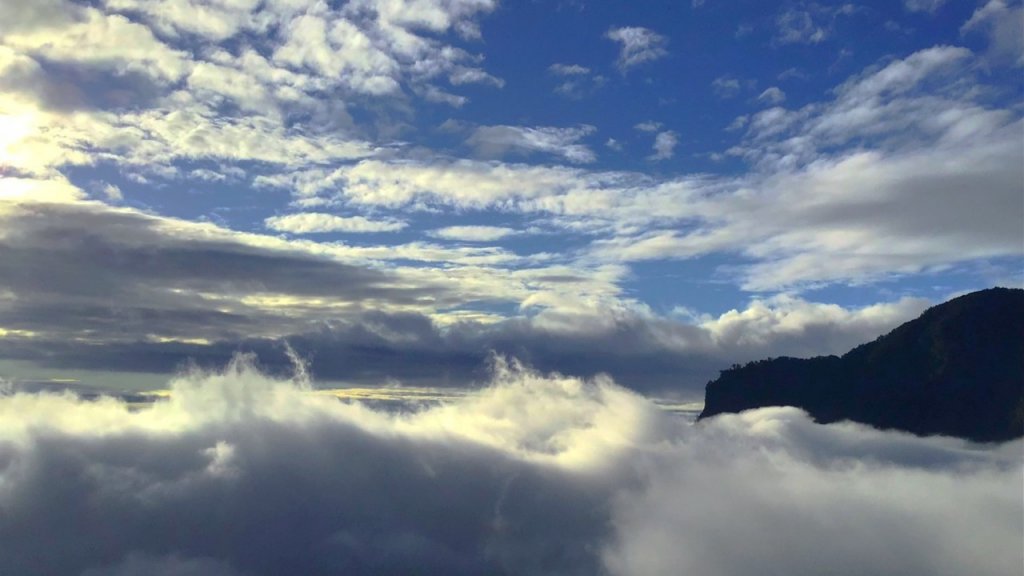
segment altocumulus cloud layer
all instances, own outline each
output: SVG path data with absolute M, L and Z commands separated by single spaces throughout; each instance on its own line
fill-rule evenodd
M 1005 575 L 1020 569 L 1022 522 L 1020 443 L 981 447 L 946 438 L 923 439 L 851 425 L 819 426 L 794 409 L 767 409 L 690 425 L 606 379 L 585 380 L 538 373 L 498 360 L 491 385 L 457 401 L 409 413 L 385 413 L 311 393 L 303 379 L 275 380 L 260 373 L 243 356 L 223 371 L 179 375 L 168 399 L 138 410 L 112 398 L 88 403 L 68 395 L 12 394 L 0 398 L 0 574 L 162 575 L 357 574 L 763 574 L 767 565 L 781 574 Z

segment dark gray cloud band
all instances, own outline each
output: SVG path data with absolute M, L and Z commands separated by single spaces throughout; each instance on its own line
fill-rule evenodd
M 659 316 L 637 309 L 578 312 L 550 309 L 487 323 L 471 320 L 441 323 L 436 318 L 451 310 L 488 311 L 485 289 L 467 287 L 441 270 L 365 264 L 312 250 L 308 245 L 270 237 L 238 234 L 210 225 L 199 225 L 94 203 L 59 204 L 19 203 L 5 205 L 0 217 L 0 359 L 28 361 L 44 368 L 171 373 L 192 362 L 209 368 L 224 365 L 237 351 L 254 351 L 269 370 L 279 373 L 289 368 L 285 342 L 311 361 L 314 373 L 323 380 L 378 384 L 390 380 L 435 386 L 463 386 L 479 379 L 492 351 L 517 357 L 539 368 L 583 376 L 606 372 L 628 387 L 698 396 L 707 380 L 732 363 L 782 354 L 800 356 L 843 352 L 918 314 L 926 303 L 909 300 L 857 312 L 790 299 L 752 305 L 748 310 L 710 319 Z M 546 276 L 544 282 L 560 282 L 560 277 Z M 578 283 L 580 272 L 564 279 Z

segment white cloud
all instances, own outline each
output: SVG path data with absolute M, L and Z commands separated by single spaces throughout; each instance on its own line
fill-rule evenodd
M 62 394 L 0 396 L 1 529 L 11 536 L 0 541 L 0 572 L 21 574 L 39 572 L 117 576 L 130 573 L 217 575 L 291 573 L 535 573 L 641 575 L 691 573 L 731 576 L 763 573 L 767 567 L 798 576 L 819 574 L 822 566 L 837 566 L 840 574 L 898 573 L 910 576 L 999 575 L 1013 573 L 1021 564 L 1020 442 L 980 447 L 947 438 L 919 438 L 847 424 L 820 426 L 795 409 L 775 408 L 719 417 L 694 427 L 608 381 L 540 375 L 499 359 L 489 387 L 441 405 L 395 415 L 309 392 L 305 380 L 276 380 L 258 373 L 244 357 L 219 373 L 194 372 L 175 378 L 168 398 L 137 409 L 117 400 L 81 401 Z
M 474 20 L 495 7 L 490 1 L 417 2 L 360 1 L 333 8 L 324 3 L 236 0 L 199 3 L 189 0 L 110 0 L 91 6 L 52 0 L 27 7 L 4 7 L 5 28 L 0 39 L 0 107 L 26 129 L 0 143 L 16 151 L 11 160 L 20 173 L 41 177 L 68 166 L 113 162 L 135 181 L 154 174 L 162 178 L 177 177 L 174 162 L 190 159 L 267 162 L 294 165 L 367 156 L 373 147 L 355 136 L 348 107 L 358 95 L 391 96 L 403 107 L 409 92 L 430 101 L 461 107 L 467 99 L 437 86 L 435 82 L 504 84 L 479 67 L 483 58 L 446 43 L 439 34 L 454 32 L 465 38 L 474 38 Z M 69 70 L 96 85 L 110 85 L 109 91 L 83 90 L 68 83 Z M 258 51 L 246 42 L 226 42 L 244 33 L 262 36 L 264 43 Z
M 452 226 L 436 229 L 430 232 L 431 236 L 449 240 L 458 240 L 476 242 L 489 242 L 502 239 L 519 232 L 513 228 L 481 225 L 461 225 L 459 226 Z
M 805 80 L 809 80 L 809 75 L 801 69 L 795 67 L 791 67 L 778 74 L 777 78 L 781 81 L 792 79 Z
M 736 117 L 726 128 L 727 131 L 735 131 L 743 129 L 748 123 L 750 119 L 749 115 L 742 115 Z
M 740 250 L 756 263 L 732 269 L 746 289 L 762 290 L 845 281 L 864 282 L 893 275 L 917 273 L 959 262 L 1021 254 L 1019 234 L 1021 228 L 1019 175 L 1010 167 L 1023 150 L 1019 137 L 1020 121 L 976 134 L 961 144 L 885 155 L 875 152 L 856 152 L 832 158 L 821 158 L 811 164 L 739 183 L 737 191 L 690 205 L 695 214 L 702 214 L 706 224 L 688 232 L 665 230 L 594 243 L 598 253 L 609 259 L 683 258 L 725 250 Z M 984 190 L 985 200 L 966 194 L 964 190 Z
M 197 2 L 193 0 L 105 0 L 104 5 L 111 10 L 144 16 L 157 29 L 166 35 L 175 36 L 182 32 L 197 35 L 213 41 L 222 41 L 235 35 L 245 29 L 255 29 L 260 27 L 260 19 L 254 12 L 259 5 L 258 0 L 215 0 L 211 2 Z
M 939 47 L 925 50 L 856 76 L 835 89 L 835 100 L 792 110 L 776 107 L 759 112 L 749 120 L 746 141 L 729 152 L 753 160 L 758 170 L 725 186 L 731 191 L 688 200 L 687 210 L 704 224 L 677 229 L 664 225 L 635 229 L 630 235 L 594 241 L 595 254 L 608 259 L 684 258 L 732 249 L 753 260 L 752 264 L 719 271 L 740 280 L 746 289 L 765 290 L 839 282 L 867 282 L 894 275 L 922 273 L 971 260 L 1021 255 L 1020 179 L 1013 159 L 1024 153 L 1019 135 L 1021 123 L 1011 111 L 984 108 L 965 76 L 971 53 L 961 48 Z M 922 83 L 930 86 L 927 94 L 919 93 Z
M 244 32 L 259 33 L 275 30 L 282 42 L 274 48 L 274 61 L 299 69 L 309 68 L 322 74 L 321 80 L 361 93 L 374 95 L 391 94 L 399 89 L 399 82 L 409 76 L 430 78 L 442 73 L 451 73 L 453 83 L 485 81 L 500 84 L 499 80 L 478 69 L 463 64 L 477 59 L 467 53 L 421 33 L 423 29 L 435 35 L 454 31 L 465 39 L 477 39 L 481 35 L 474 19 L 494 9 L 495 3 L 488 0 L 476 1 L 434 2 L 427 0 L 396 2 L 388 0 L 359 0 L 333 10 L 323 3 L 285 1 L 262 3 L 252 0 L 234 0 L 200 3 L 189 0 L 107 0 L 106 8 L 139 16 L 169 37 L 185 33 L 201 37 L 204 41 L 218 43 Z
M 393 219 L 373 220 L 360 216 L 350 216 L 344 217 L 331 214 L 319 213 L 299 213 L 272 217 L 265 219 L 265 225 L 272 230 L 297 234 L 329 233 L 334 232 L 361 233 L 390 232 L 401 230 L 407 226 L 405 222 Z
M 342 202 L 357 205 L 395 208 L 432 209 L 447 207 L 478 210 L 498 207 L 525 213 L 545 213 L 566 218 L 561 223 L 567 226 L 577 225 L 583 230 L 606 229 L 610 227 L 650 225 L 652 221 L 665 221 L 695 215 L 693 199 L 714 184 L 703 178 L 683 178 L 661 183 L 641 174 L 626 172 L 595 172 L 564 166 L 544 166 L 463 160 L 401 161 L 366 160 L 337 170 L 328 176 L 316 170 L 281 179 L 275 185 L 292 186 L 287 182 L 304 182 L 298 201 L 319 203 Z
M 729 98 L 733 97 L 739 93 L 741 86 L 740 82 L 737 78 L 726 75 L 718 77 L 711 82 L 712 89 L 715 94 L 723 98 Z
M 283 31 L 286 41 L 274 51 L 273 62 L 289 65 L 293 68 L 308 67 L 327 77 L 342 79 L 349 88 L 360 93 L 380 95 L 396 92 L 400 89 L 397 77 L 400 66 L 396 59 L 377 47 L 366 33 L 348 20 L 341 18 L 331 21 L 319 16 L 306 13 L 291 21 Z
M 423 88 L 422 97 L 430 102 L 446 104 L 455 108 L 459 108 L 468 102 L 468 98 L 443 91 L 435 86 L 428 85 Z
M 1022 154 L 1018 122 L 1011 111 L 986 108 L 969 78 L 970 53 L 962 48 L 936 47 L 867 70 L 835 88 L 833 99 L 791 110 L 778 106 L 757 113 L 746 121 L 746 136 L 730 153 L 749 159 L 756 169 L 740 178 L 685 177 L 661 180 L 630 172 L 595 172 L 565 167 L 447 160 L 393 161 L 365 160 L 330 173 L 311 173 L 302 199 L 410 209 L 497 209 L 553 215 L 550 224 L 594 236 L 583 256 L 601 262 L 690 257 L 724 252 L 742 255 L 748 261 L 717 272 L 751 290 L 775 290 L 844 282 L 869 282 L 895 276 L 925 273 L 970 261 L 1020 255 L 1019 177 L 1013 159 Z M 985 201 L 965 195 L 962 190 L 982 191 Z M 672 137 L 662 139 L 666 158 Z
M 46 179 L 7 177 L 0 176 L 0 213 L 5 202 L 34 201 L 38 202 L 69 203 L 84 199 L 86 196 L 84 192 L 62 177 Z
M 649 156 L 649 159 L 654 161 L 665 160 L 673 157 L 675 149 L 678 143 L 678 135 L 673 131 L 665 131 L 657 133 L 653 146 L 653 154 Z
M 253 112 L 274 110 L 277 105 L 269 87 L 248 71 L 209 62 L 200 62 L 195 65 L 187 79 L 188 86 L 193 89 L 202 100 L 209 93 L 237 103 L 241 109 Z
M 758 96 L 758 101 L 768 103 L 766 104 L 775 105 L 785 101 L 786 97 L 785 92 L 774 86 L 766 89 Z
M 976 33 L 982 33 L 988 35 L 989 45 L 988 55 L 997 62 L 1009 62 L 1018 66 L 1024 66 L 1024 37 L 1021 33 L 1021 23 L 1024 19 L 1024 9 L 1019 2 L 1007 2 L 1003 0 L 989 0 L 985 5 L 977 9 L 970 18 L 961 28 L 961 34 Z
M 904 7 L 911 12 L 924 12 L 933 13 L 944 4 L 946 0 L 904 0 Z
M 548 127 L 498 126 L 479 126 L 468 139 L 467 143 L 475 148 L 477 153 L 489 157 L 500 157 L 510 152 L 519 153 L 545 152 L 558 155 L 573 163 L 588 163 L 596 161 L 596 155 L 590 148 L 577 142 L 596 131 L 595 127 L 587 125 L 569 128 Z
M 191 170 L 188 174 L 189 178 L 196 179 L 208 182 L 233 182 L 245 178 L 246 174 L 243 169 L 233 166 L 219 166 L 215 169 L 209 169 L 203 168 Z
M 821 42 L 827 35 L 827 31 L 822 27 L 814 22 L 809 12 L 803 10 L 789 9 L 778 16 L 776 20 L 777 30 L 776 40 L 781 44 L 796 43 L 808 43 L 813 44 Z
M 192 178 L 238 185 L 252 169 L 255 185 L 288 189 L 297 209 L 494 209 L 541 215 L 545 223 L 599 242 L 565 258 L 681 258 L 721 251 L 748 259 L 746 265 L 720 272 L 749 286 L 775 288 L 841 281 L 866 281 L 894 274 L 925 272 L 967 260 L 1020 254 L 1007 240 L 1016 225 L 1012 165 L 1016 111 L 994 108 L 971 73 L 974 57 L 964 48 L 937 47 L 872 68 L 834 89 L 834 99 L 792 110 L 776 105 L 732 126 L 746 137 L 728 153 L 752 162 L 754 170 L 744 178 L 693 176 L 660 179 L 637 173 L 436 158 L 402 143 L 378 148 L 358 136 L 348 109 L 350 92 L 367 94 L 396 81 L 400 91 L 458 107 L 466 98 L 447 91 L 460 82 L 500 83 L 481 68 L 483 58 L 445 43 L 441 34 L 452 32 L 472 38 L 472 27 L 460 26 L 494 7 L 489 3 L 350 3 L 336 11 L 323 4 L 294 10 L 279 2 L 208 4 L 236 20 L 198 30 L 157 22 L 172 4 L 123 2 L 118 9 L 132 18 L 84 6 L 47 20 L 36 8 L 6 8 L 13 15 L 3 37 L 17 42 L 0 50 L 0 71 L 9 90 L 0 90 L 0 151 L 19 179 L 6 179 L 4 194 L 24 198 L 26 188 L 46 189 L 63 198 L 76 197 L 57 172 L 73 165 L 114 164 L 134 182 Z M 587 142 L 595 127 L 479 126 L 467 142 L 484 156 L 545 153 L 552 162 L 590 163 L 598 156 Z M 116 81 L 122 68 L 139 84 L 123 104 L 98 106 L 55 101 L 44 61 L 51 58 Z M 92 29 L 122 30 L 150 55 L 136 57 L 146 68 L 133 69 L 100 37 L 88 53 L 72 54 L 60 36 L 90 36 Z M 524 259 L 507 251 L 457 251 L 427 243 L 412 243 L 400 250 L 417 258 L 506 265 Z M 262 50 L 216 47 L 204 41 L 265 25 L 279 31 Z M 964 202 L 948 182 L 981 191 L 989 205 L 956 222 L 951 216 Z M 678 135 L 662 130 L 651 159 L 672 157 Z M 966 32 L 985 29 L 999 3 L 989 3 L 965 27 Z M 407 109 L 400 103 L 382 131 L 399 139 Z M 626 58 L 647 35 L 619 30 Z M 383 247 L 345 247 L 352 259 L 383 254 Z M 313 32 L 288 49 L 292 26 L 308 26 Z M 752 86 L 729 76 L 718 83 L 734 93 Z M 971 158 L 990 172 L 968 166 L 954 174 L 944 166 L 960 166 L 959 158 Z M 919 214 L 941 228 L 928 243 Z M 582 66 L 565 64 L 551 72 L 579 72 Z M 215 175 L 234 162 L 231 181 Z M 857 192 L 864 184 L 880 186 L 878 194 Z M 664 51 L 664 38 L 655 35 L 649 45 Z M 216 170 L 185 165 L 191 161 L 218 166 Z M 182 42 L 203 47 L 187 51 L 176 48 Z M 323 49 L 346 53 L 333 61 Z M 932 186 L 934 173 L 949 177 Z M 338 79 L 323 70 L 345 71 Z M 278 48 L 288 62 L 273 59 Z
M 0 18 L 5 24 L 4 33 L 32 31 L 44 27 L 66 25 L 75 19 L 80 12 L 70 10 L 71 6 L 64 0 L 39 0 L 38 2 L 24 3 L 5 3 L 0 6 Z
M 831 35 L 838 19 L 842 16 L 848 16 L 861 9 L 852 3 L 832 4 L 821 4 L 814 2 L 800 2 L 795 4 L 790 4 L 783 10 L 778 13 L 775 20 L 776 29 L 773 41 L 778 44 L 817 44 L 823 41 Z
M 30 56 L 40 56 L 50 60 L 74 63 L 121 71 L 131 71 L 150 75 L 162 82 L 170 83 L 178 80 L 191 69 L 191 59 L 185 52 L 171 48 L 156 38 L 148 28 L 117 14 L 106 14 L 95 8 L 79 6 L 60 1 L 53 9 L 63 12 L 71 17 L 39 19 L 34 25 L 21 28 L 18 21 L 0 37 L 3 44 Z
M 591 76 L 591 68 L 575 64 L 571 65 L 559 63 L 555 63 L 548 68 L 549 72 L 563 79 L 554 89 L 554 92 L 563 97 L 576 100 L 581 99 L 604 84 L 606 80 L 603 76 Z
M 704 431 L 707 435 L 724 435 L 715 445 L 667 451 L 675 457 L 656 462 L 637 498 L 624 501 L 614 515 L 619 540 L 603 553 L 612 574 L 665 574 L 688 573 L 732 575 L 763 573 L 767 566 L 782 573 L 808 576 L 819 573 L 825 563 L 843 574 L 874 572 L 914 574 L 954 574 L 962 570 L 995 574 L 1015 568 L 1019 552 L 989 562 L 959 546 L 989 550 L 989 538 L 1001 538 L 994 523 L 1015 534 L 1007 542 L 1021 533 L 1019 496 L 994 497 L 1000 484 L 1014 482 L 1002 474 L 1019 475 L 1017 464 L 1005 469 L 999 464 L 965 482 L 965 497 L 992 516 L 972 515 L 961 523 L 948 521 L 966 510 L 957 499 L 958 473 L 945 468 L 953 463 L 937 454 L 941 463 L 931 466 L 911 463 L 912 454 L 926 448 L 913 440 L 850 426 L 814 427 L 797 412 L 785 408 L 761 410 L 715 422 Z M 940 503 L 929 496 L 947 490 L 952 500 Z M 953 523 L 970 530 L 947 532 L 945 528 Z M 1010 506 L 1014 512 L 1001 511 L 999 506 Z M 942 450 L 957 451 L 952 444 Z
M 120 188 L 113 184 L 107 183 L 102 187 L 102 192 L 107 199 L 114 202 L 119 202 L 123 200 L 123 194 Z
M 646 28 L 640 27 L 623 27 L 610 29 L 604 36 L 621 44 L 620 54 L 616 65 L 624 73 L 634 66 L 659 59 L 668 55 L 667 47 L 668 39 L 664 36 Z
M 592 75 L 589 68 L 578 65 L 554 64 L 549 67 L 549 71 L 562 79 L 554 88 L 555 93 L 563 97 L 576 100 L 581 99 L 603 86 L 607 80 L 603 75 Z
M 505 83 L 504 80 L 487 73 L 480 69 L 457 66 L 453 70 L 448 77 L 450 82 L 454 85 L 459 85 L 475 83 L 479 83 L 490 84 L 499 88 L 503 87 Z
M 879 142 L 876 146 L 886 149 L 919 147 L 946 133 L 947 144 L 964 135 L 960 132 L 992 129 L 1009 119 L 1005 111 L 986 110 L 973 101 L 976 97 L 962 80 L 972 55 L 966 49 L 953 47 L 933 47 L 852 77 L 835 89 L 836 98 L 830 102 L 809 105 L 797 110 L 774 107 L 755 114 L 750 121 L 751 146 L 744 152 L 751 158 L 791 166 L 796 162 L 813 162 L 821 148 L 841 146 L 860 138 L 872 138 Z M 919 94 L 919 87 L 927 82 L 935 87 L 930 95 Z
M 575 81 L 566 81 L 557 85 L 554 89 L 555 93 L 561 96 L 572 99 L 581 99 L 583 96 L 583 91 L 580 83 Z
M 804 357 L 822 354 L 822 349 L 830 349 L 837 353 L 843 353 L 888 331 L 905 321 L 916 317 L 931 305 L 924 299 L 905 298 L 889 303 L 883 303 L 857 308 L 844 308 L 838 305 L 811 302 L 785 294 L 765 300 L 752 300 L 744 310 L 733 309 L 713 318 L 708 317 L 700 320 L 698 325 L 709 332 L 716 345 L 731 348 L 753 347 L 757 348 L 766 347 L 775 350 L 765 355 L 776 356 L 786 347 L 786 354 Z
M 122 160 L 130 164 L 167 164 L 179 158 L 213 158 L 238 161 L 251 160 L 283 164 L 303 164 L 311 162 L 364 157 L 372 154 L 372 147 L 366 142 L 331 135 L 310 135 L 299 129 L 289 129 L 274 121 L 259 117 L 224 118 L 215 116 L 211 110 L 201 106 L 192 106 L 186 99 L 173 113 L 162 110 L 121 115 L 117 126 L 99 127 L 102 131 L 93 136 L 98 145 L 122 155 Z
M 344 182 L 344 195 L 347 200 L 359 204 L 399 207 L 424 202 L 460 207 L 487 208 L 518 197 L 538 198 L 572 185 L 576 171 L 564 168 L 551 168 L 464 161 L 447 163 L 409 162 L 396 163 L 372 160 L 360 162 L 340 172 Z
M 645 132 L 657 132 L 662 126 L 661 122 L 650 121 L 646 121 L 634 125 L 634 129 Z
M 819 5 L 811 6 L 792 6 L 780 12 L 776 18 L 776 32 L 774 40 L 780 44 L 800 43 L 805 44 L 817 44 L 824 40 L 829 34 L 829 25 L 821 21 L 826 17 Z
M 30 57 L 0 47 L 0 73 L 9 73 L 14 69 L 28 71 L 31 79 L 14 86 L 30 93 L 7 91 L 0 96 L 0 103 L 10 115 L 3 123 L 20 129 L 7 131 L 6 138 L 0 138 L 0 145 L 13 151 L 5 160 L 20 171 L 35 175 L 44 175 L 69 165 L 87 165 L 101 161 L 119 163 L 127 172 L 152 171 L 172 175 L 170 164 L 181 159 L 210 158 L 229 161 L 248 160 L 290 164 L 365 156 L 372 152 L 369 144 L 330 132 L 311 134 L 300 125 L 285 128 L 276 105 L 268 105 L 264 115 L 248 114 L 234 117 L 215 112 L 228 98 L 244 109 L 259 109 L 271 99 L 276 99 L 262 81 L 233 67 L 209 63 L 189 64 L 188 86 L 193 92 L 179 90 L 152 101 L 140 98 L 140 105 L 112 112 L 92 109 L 76 110 L 74 101 L 57 109 L 47 103 L 48 94 L 74 92 L 47 85 L 53 81 Z M 110 67 L 121 68 L 120 60 L 111 60 Z M 257 62 L 248 58 L 243 60 L 245 67 Z M 111 53 L 113 59 L 124 53 L 118 50 Z
M 549 71 L 554 74 L 564 76 L 572 76 L 587 75 L 591 72 L 589 68 L 575 64 L 570 65 L 568 64 L 556 63 L 549 66 Z
M 446 32 L 453 28 L 466 38 L 474 39 L 479 37 L 479 32 L 472 19 L 495 9 L 498 4 L 495 0 L 359 0 L 354 2 L 353 11 L 366 10 L 375 11 L 382 22 L 388 25 L 398 25 L 411 30 L 421 28 L 437 33 Z

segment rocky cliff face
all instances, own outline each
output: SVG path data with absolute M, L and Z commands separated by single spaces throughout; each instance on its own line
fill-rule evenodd
M 843 355 L 807 359 L 781 358 L 763 360 L 723 371 L 718 379 L 707 384 L 704 410 L 699 418 L 760 407 L 787 405 L 805 409 L 820 423 L 851 420 L 881 428 L 905 430 L 920 435 L 951 435 L 977 441 L 1002 441 L 1024 436 L 1024 290 L 995 288 L 964 295 L 932 308 L 871 343 L 864 344 Z

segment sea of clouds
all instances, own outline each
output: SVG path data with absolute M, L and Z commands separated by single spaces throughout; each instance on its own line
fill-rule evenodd
M 0 575 L 200 576 L 304 574 L 585 575 L 951 575 L 1002 576 L 1021 572 L 1024 528 L 1022 442 L 982 446 L 948 438 L 922 438 L 850 424 L 816 425 L 796 408 L 769 408 L 692 424 L 606 379 L 585 380 L 537 373 L 512 361 L 496 360 L 491 383 L 462 397 L 412 410 L 385 410 L 313 392 L 304 374 L 286 380 L 261 374 L 251 357 L 239 356 L 222 371 L 180 374 L 167 397 L 143 406 L 112 398 L 85 401 L 69 393 L 0 393 Z

